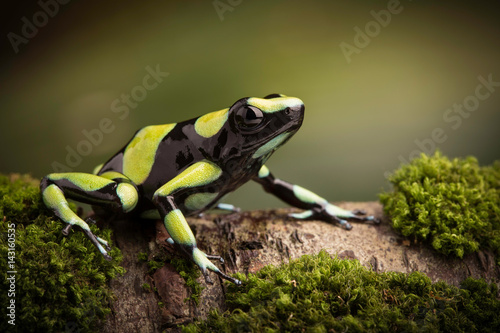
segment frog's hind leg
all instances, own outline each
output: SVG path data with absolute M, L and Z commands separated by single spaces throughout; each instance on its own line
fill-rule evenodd
M 110 250 L 108 243 L 103 239 L 98 237 L 92 233 L 87 223 L 70 209 L 67 199 L 72 199 L 81 202 L 104 207 L 125 212 L 129 212 L 136 206 L 138 199 L 138 194 L 134 185 L 127 181 L 125 176 L 113 180 L 105 177 L 84 173 L 54 173 L 48 175 L 42 179 L 40 187 L 41 187 L 42 198 L 46 206 L 53 211 L 55 215 L 68 224 L 62 231 L 67 236 L 72 226 L 79 226 L 85 234 L 98 249 L 107 260 L 111 259 L 106 249 Z
M 352 225 L 347 220 L 358 222 L 367 222 L 379 224 L 380 220 L 373 216 L 362 216 L 366 213 L 357 209 L 352 211 L 341 208 L 330 203 L 325 199 L 310 191 L 298 185 L 295 185 L 274 177 L 266 166 L 262 166 L 254 180 L 262 185 L 266 191 L 271 193 L 291 205 L 306 210 L 300 213 L 290 214 L 294 218 L 306 220 L 314 220 L 316 219 L 338 224 L 346 230 L 352 229 Z
M 215 181 L 221 176 L 222 170 L 216 165 L 208 161 L 200 161 L 190 166 L 177 176 L 166 183 L 157 190 L 153 197 L 153 202 L 159 211 L 170 237 L 167 241 L 173 244 L 197 265 L 198 265 L 207 283 L 212 284 L 208 271 L 212 271 L 222 278 L 239 285 L 240 281 L 223 273 L 219 268 L 210 261 L 210 259 L 221 259 L 219 256 L 207 255 L 197 247 L 197 243 L 194 235 L 181 209 L 177 206 L 175 198 L 182 195 L 187 190 L 191 191 L 196 188 L 200 191 L 204 190 L 205 185 Z

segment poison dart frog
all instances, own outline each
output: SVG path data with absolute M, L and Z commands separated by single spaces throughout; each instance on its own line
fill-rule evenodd
M 170 236 L 167 240 L 199 266 L 207 283 L 212 283 L 208 271 L 213 271 L 222 278 L 237 284 L 242 282 L 223 273 L 210 259 L 223 259 L 218 256 L 206 254 L 197 247 L 196 239 L 186 220 L 186 216 L 196 215 L 215 206 L 222 197 L 252 179 L 262 185 L 265 190 L 291 205 L 306 210 L 302 213 L 290 214 L 295 218 L 307 220 L 315 219 L 339 224 L 346 229 L 352 229 L 346 219 L 379 222 L 372 216 L 362 216 L 363 212 L 345 210 L 331 204 L 325 199 L 302 187 L 275 178 L 265 164 L 269 157 L 295 134 L 303 122 L 305 107 L 300 99 L 279 94 L 272 94 L 262 98 L 251 97 L 239 99 L 230 107 L 179 123 L 148 126 L 138 130 L 128 143 L 105 163 L 97 167 L 93 174 L 73 172 L 49 174 L 41 180 L 41 195 L 46 206 L 67 225 L 63 230 L 64 235 L 68 234 L 72 226 L 79 226 L 105 258 L 110 260 L 108 243 L 91 232 L 89 225 L 69 208 L 67 198 L 120 213 L 146 218 L 161 218 Z

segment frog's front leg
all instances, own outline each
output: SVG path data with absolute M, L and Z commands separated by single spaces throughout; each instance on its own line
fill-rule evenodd
M 192 192 L 198 188 L 201 191 L 203 187 L 219 179 L 222 174 L 221 169 L 216 165 L 207 161 L 202 161 L 193 164 L 177 176 L 158 189 L 154 194 L 153 201 L 157 207 L 164 222 L 164 224 L 170 236 L 169 242 L 174 244 L 195 263 L 199 266 L 207 283 L 211 284 L 213 283 L 208 274 L 208 270 L 213 271 L 222 278 L 230 281 L 236 284 L 241 284 L 240 281 L 229 276 L 220 271 L 209 259 L 220 259 L 220 257 L 207 255 L 197 247 L 196 240 L 186 220 L 184 215 L 175 202 L 176 197 L 186 193 L 186 191 Z
M 138 194 L 136 189 L 125 176 L 121 176 L 113 180 L 100 176 L 84 173 L 54 173 L 48 175 L 42 179 L 40 187 L 43 200 L 46 206 L 50 209 L 63 221 L 68 224 L 63 230 L 63 234 L 67 235 L 71 227 L 75 225 L 80 227 L 85 234 L 108 261 L 112 258 L 108 255 L 109 245 L 105 240 L 92 233 L 87 223 L 72 211 L 69 207 L 67 199 L 73 199 L 81 202 L 125 212 L 129 212 L 136 206 L 138 199 Z
M 300 186 L 291 184 L 282 180 L 275 178 L 264 164 L 259 171 L 258 176 L 253 179 L 261 184 L 267 192 L 269 192 L 291 205 L 300 208 L 307 210 L 301 213 L 291 214 L 294 218 L 312 220 L 314 219 L 338 223 L 347 230 L 353 229 L 351 225 L 346 219 L 359 222 L 368 221 L 375 223 L 381 222 L 373 216 L 359 216 L 365 213 L 361 211 L 351 211 L 343 209 L 330 203 L 325 199 L 310 191 Z

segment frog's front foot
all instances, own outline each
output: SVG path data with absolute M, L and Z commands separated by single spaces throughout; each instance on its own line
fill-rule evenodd
M 207 284 L 213 284 L 213 282 L 209 275 L 208 271 L 213 271 L 223 279 L 227 280 L 237 285 L 241 285 L 241 281 L 225 274 L 216 266 L 208 259 L 219 260 L 222 264 L 224 261 L 220 256 L 214 255 L 208 255 L 203 252 L 196 247 L 193 247 L 192 251 L 190 256 L 194 263 L 198 265 L 204 277 Z
M 365 222 L 371 222 L 374 224 L 380 224 L 381 222 L 381 220 L 373 216 L 360 216 L 362 215 L 366 215 L 366 211 L 357 209 L 356 209 L 352 211 L 352 212 L 355 216 L 349 218 L 354 221 Z
M 319 208 L 316 208 L 299 213 L 290 214 L 290 216 L 298 219 L 313 220 L 319 220 L 336 223 L 342 227 L 347 230 L 351 230 L 352 226 L 347 220 L 358 222 L 371 222 L 378 225 L 381 221 L 373 216 L 360 216 L 362 215 L 366 215 L 366 212 L 362 210 L 346 210 L 329 203 L 324 206 Z

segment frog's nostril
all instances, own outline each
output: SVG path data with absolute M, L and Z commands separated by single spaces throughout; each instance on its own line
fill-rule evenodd
M 301 104 L 296 106 L 295 106 L 291 108 L 287 108 L 287 109 L 291 109 L 287 114 L 287 115 L 293 112 L 293 113 L 298 114 L 302 114 L 304 112 L 305 108 L 303 104 Z

